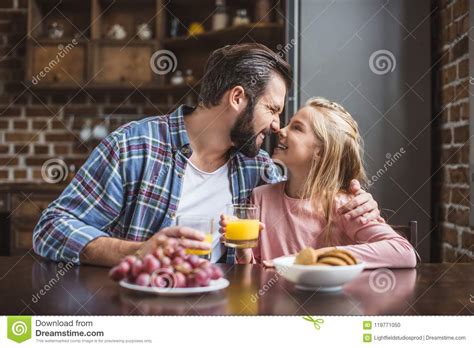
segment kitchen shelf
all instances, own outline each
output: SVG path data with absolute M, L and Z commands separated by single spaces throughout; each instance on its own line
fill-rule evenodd
M 213 31 L 208 31 L 200 34 L 187 36 L 182 36 L 175 38 L 168 38 L 163 41 L 163 45 L 167 48 L 176 49 L 188 48 L 190 46 L 200 46 L 204 48 L 208 46 L 203 46 L 205 43 L 214 45 L 235 43 L 240 42 L 253 41 L 260 42 L 258 41 L 279 40 L 283 34 L 284 26 L 278 23 L 255 23 L 251 24 L 226 28 L 221 30 Z M 248 40 L 245 40 L 245 36 L 249 36 Z

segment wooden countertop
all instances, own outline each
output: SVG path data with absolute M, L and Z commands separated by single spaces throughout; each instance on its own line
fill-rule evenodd
M 474 263 L 421 264 L 415 269 L 392 269 L 394 277 L 393 285 L 383 292 L 374 291 L 370 278 L 371 270 L 366 270 L 357 278 L 345 286 L 341 292 L 330 293 L 298 291 L 273 270 L 265 270 L 259 265 L 221 265 L 230 284 L 228 288 L 220 292 L 191 297 L 169 298 L 132 293 L 124 289 L 107 277 L 108 268 L 88 266 L 69 267 L 44 260 L 31 252 L 19 257 L 0 257 L 0 315 L 28 314 L 83 315 L 308 315 L 473 315 L 474 308 Z M 61 265 L 64 275 L 58 274 Z

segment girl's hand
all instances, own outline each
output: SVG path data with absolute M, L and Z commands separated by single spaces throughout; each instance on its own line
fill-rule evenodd
M 225 234 L 227 225 L 227 221 L 231 220 L 235 220 L 238 219 L 234 216 L 226 215 L 222 214 L 220 217 L 219 226 L 219 233 L 221 234 L 220 239 L 220 240 L 223 244 L 225 241 Z M 259 230 L 260 234 L 265 228 L 265 225 L 261 222 L 259 224 Z

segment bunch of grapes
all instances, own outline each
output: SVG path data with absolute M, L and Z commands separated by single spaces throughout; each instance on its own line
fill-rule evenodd
M 161 245 L 152 253 L 148 254 L 142 258 L 130 255 L 125 257 L 119 264 L 111 269 L 109 273 L 110 278 L 116 281 L 126 279 L 129 283 L 133 283 L 141 286 L 145 286 L 161 288 L 174 288 L 197 287 L 208 286 L 211 280 L 217 280 L 223 276 L 221 269 L 215 265 L 211 264 L 208 260 L 202 259 L 195 255 L 191 255 L 187 254 L 182 246 L 178 245 Z

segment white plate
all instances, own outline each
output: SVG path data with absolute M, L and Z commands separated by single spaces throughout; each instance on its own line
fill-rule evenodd
M 341 290 L 343 285 L 353 279 L 361 273 L 364 268 L 364 263 L 359 263 L 355 265 L 345 266 L 294 265 L 295 256 L 284 256 L 273 260 L 276 269 L 284 278 L 293 283 L 298 289 L 312 291 L 336 291 Z
M 124 280 L 120 281 L 119 285 L 125 288 L 136 291 L 154 294 L 162 296 L 181 296 L 192 295 L 210 292 L 221 290 L 229 286 L 229 282 L 226 278 L 221 278 L 217 280 L 211 280 L 209 286 L 203 287 L 181 288 L 165 288 L 147 287 L 129 283 Z

